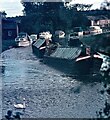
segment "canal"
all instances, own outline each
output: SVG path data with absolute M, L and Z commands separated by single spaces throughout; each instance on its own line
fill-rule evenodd
M 14 104 L 21 103 L 23 102 L 23 98 L 27 99 L 26 100 L 26 108 L 24 112 L 22 110 L 23 114 L 23 117 L 26 118 L 95 118 L 97 117 L 96 112 L 103 108 L 105 103 L 106 96 L 102 94 L 100 92 L 103 88 L 103 84 L 104 84 L 99 76 L 89 77 L 78 78 L 70 76 L 68 76 L 65 74 L 46 65 L 41 62 L 40 62 L 38 58 L 32 54 L 32 50 L 31 47 L 22 47 L 20 48 L 13 48 L 3 52 L 2 55 L 2 61 L 3 59 L 2 67 L 2 71 L 0 75 L 2 79 L 2 85 L 0 91 L 2 91 L 2 114 L 3 118 L 6 114 L 8 109 L 9 110 L 13 110 L 13 114 L 16 111 L 21 111 L 14 108 Z

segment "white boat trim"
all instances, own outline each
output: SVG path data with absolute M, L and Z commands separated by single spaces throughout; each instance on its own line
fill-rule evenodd
M 80 57 L 76 59 L 76 62 L 78 62 L 78 61 L 86 59 L 92 57 L 90 56 L 86 56 L 84 57 Z

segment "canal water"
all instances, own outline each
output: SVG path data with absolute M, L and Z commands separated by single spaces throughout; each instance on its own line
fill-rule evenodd
M 2 103 L 0 107 L 2 107 L 2 116 L 4 117 L 6 114 L 8 110 L 12 110 L 14 115 L 14 112 L 18 111 L 23 113 L 22 117 L 27 118 L 95 118 L 97 117 L 96 112 L 103 108 L 105 103 L 106 96 L 99 91 L 104 90 L 103 86 L 104 84 L 100 76 L 90 76 L 81 78 L 67 75 L 44 64 L 38 60 L 40 59 L 33 55 L 31 47 L 22 47 L 20 48 L 13 48 L 2 53 L 2 69 L 0 74 L 2 82 L 1 82 L 0 86 L 0 90 L 2 99 Z M 26 107 L 25 111 L 15 109 L 13 104 L 22 103 L 23 103 L 23 98 L 27 99 L 26 100 Z

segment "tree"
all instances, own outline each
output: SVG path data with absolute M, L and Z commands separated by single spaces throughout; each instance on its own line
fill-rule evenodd
M 101 3 L 100 9 L 103 10 L 110 10 L 110 1 L 106 0 L 105 1 Z
M 5 11 L 3 11 L 1 12 L 2 18 L 6 18 L 6 14 L 7 15 Z
M 75 7 L 77 11 L 81 11 L 90 10 L 90 8 L 91 8 L 93 4 L 72 4 L 74 5 L 70 5 L 75 9 Z
M 30 33 L 34 30 L 35 31 L 37 30 L 38 32 L 38 29 L 36 29 L 37 26 L 35 28 L 35 25 L 37 25 L 40 27 L 39 29 L 39 31 L 44 30 L 49 30 L 54 31 L 57 27 L 59 23 L 60 19 L 59 18 L 59 11 L 61 6 L 64 6 L 64 2 L 41 2 L 43 3 L 39 2 L 23 2 L 23 0 L 22 1 L 22 3 L 24 7 L 24 10 L 23 11 L 26 16 L 25 19 L 22 19 L 21 25 L 22 23 L 21 27 L 24 26 L 26 26 L 21 30 L 29 30 L 29 28 L 27 25 L 23 25 L 23 24 L 27 24 L 27 20 L 31 26 L 32 26 L 34 27 L 30 27 L 31 28 Z M 40 25 L 38 25 L 39 22 Z M 33 23 L 34 21 L 34 24 Z
M 23 2 L 23 0 L 22 1 L 22 3 L 24 7 L 24 12 L 26 16 L 21 21 L 21 26 L 23 31 L 27 31 L 29 34 L 37 32 L 38 33 L 42 31 L 49 31 L 53 33 L 57 30 L 62 30 L 67 31 L 73 29 L 73 27 L 77 26 L 81 26 L 86 23 L 87 23 L 86 18 L 81 12 L 77 11 L 78 8 L 80 8 L 80 11 L 89 9 L 92 6 L 90 5 L 84 5 L 79 4 L 68 6 L 68 2 L 62 2 L 62 0 L 61 1 L 61 2 L 28 2 Z

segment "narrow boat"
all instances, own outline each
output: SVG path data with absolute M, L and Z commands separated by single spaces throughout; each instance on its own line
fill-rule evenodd
M 99 72 L 102 62 L 102 58 L 101 60 L 100 56 L 95 54 L 91 56 L 92 55 L 82 55 L 82 50 L 79 48 L 57 48 L 57 50 L 55 52 L 48 56 L 46 55 L 44 55 L 44 62 L 49 65 L 66 73 L 71 74 L 95 74 L 93 73 L 97 74 Z
M 45 39 L 40 39 L 40 37 L 37 41 L 32 44 L 32 50 L 35 55 L 39 58 L 43 58 L 43 57 L 45 53 L 46 46 L 46 42 Z
M 91 48 L 86 46 L 81 43 L 77 37 L 72 37 L 74 38 L 71 38 L 69 42 L 70 46 L 66 47 L 60 47 L 56 48 L 56 49 L 53 53 L 49 54 L 45 54 L 44 57 L 44 62 L 47 64 L 68 74 L 78 75 L 79 73 L 79 75 L 83 74 L 81 75 L 90 74 L 95 74 L 99 73 L 102 62 L 102 59 L 99 54 L 91 50 Z
M 47 46 L 49 45 L 50 41 L 52 41 L 51 36 L 52 38 L 52 34 L 48 31 L 49 32 L 42 32 L 39 34 L 39 38 L 34 42 L 32 44 L 32 50 L 35 55 L 39 58 L 43 58 L 46 51 Z

